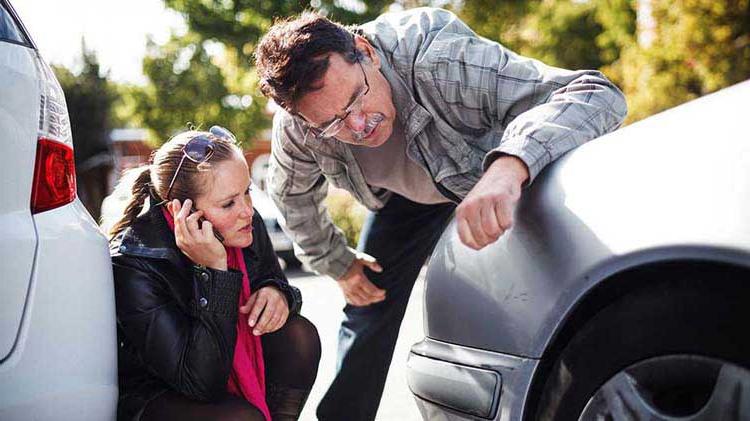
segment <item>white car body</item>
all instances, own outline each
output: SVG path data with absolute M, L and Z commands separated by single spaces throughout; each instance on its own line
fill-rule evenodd
M 42 210 L 34 207 L 33 188 L 38 185 L 35 174 L 42 137 L 72 155 L 72 140 L 64 97 L 56 78 L 42 58 L 7 0 L 0 0 L 0 130 L 4 145 L 3 163 L 0 167 L 0 259 L 3 275 L 0 289 L 0 420 L 110 420 L 115 418 L 117 399 L 117 342 L 112 272 L 106 239 L 74 193 L 67 202 Z M 58 172 L 57 161 L 46 160 L 46 164 L 51 170 L 46 175 L 48 181 L 59 182 L 54 177 L 67 177 Z

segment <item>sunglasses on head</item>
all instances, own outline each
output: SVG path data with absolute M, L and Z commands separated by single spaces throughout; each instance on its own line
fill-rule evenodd
M 236 138 L 228 129 L 215 125 L 210 128 L 208 134 L 199 134 L 192 138 L 183 146 L 182 151 L 183 155 L 171 180 L 165 197 L 163 203 L 169 202 L 171 192 L 178 175 L 186 158 L 192 161 L 197 165 L 208 161 L 214 153 L 214 139 L 219 138 L 232 143 L 236 143 Z

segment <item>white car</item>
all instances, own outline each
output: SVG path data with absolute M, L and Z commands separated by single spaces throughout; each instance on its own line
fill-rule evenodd
M 283 231 L 279 222 L 281 215 L 277 207 L 264 191 L 254 187 L 251 191 L 251 195 L 253 206 L 262 218 L 265 224 L 275 252 L 284 262 L 284 266 L 296 267 L 300 265 L 299 260 L 295 257 L 293 243 L 289 236 Z
M 2 279 L 0 283 L 0 420 L 115 420 L 117 400 L 117 356 L 116 325 L 112 273 L 107 241 L 76 195 L 73 146 L 66 103 L 58 81 L 43 59 L 8 1 L 0 0 L 0 135 L 4 149 L 0 175 L 0 256 Z

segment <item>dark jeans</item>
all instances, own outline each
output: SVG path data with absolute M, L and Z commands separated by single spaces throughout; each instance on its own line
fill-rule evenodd
M 375 419 L 400 327 L 413 286 L 422 266 L 451 218 L 455 208 L 455 204 L 421 205 L 394 194 L 383 209 L 368 215 L 360 237 L 359 249 L 375 257 L 383 268 L 382 274 L 366 270 L 366 274 L 373 283 L 386 290 L 386 299 L 382 302 L 363 307 L 347 305 L 344 309 L 345 316 L 340 329 L 337 371 L 335 379 L 317 408 L 318 419 L 324 421 L 335 420 L 362 421 Z

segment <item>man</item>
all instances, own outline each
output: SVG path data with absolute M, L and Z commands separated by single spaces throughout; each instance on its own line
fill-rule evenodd
M 450 11 L 421 8 L 384 15 L 352 31 L 311 12 L 294 19 L 276 23 L 262 39 L 255 54 L 262 92 L 283 108 L 274 118 L 268 188 L 286 220 L 286 227 L 302 250 L 299 257 L 314 269 L 337 280 L 347 301 L 340 333 L 338 373 L 316 411 L 320 420 L 374 420 L 401 322 L 416 276 L 454 213 L 460 240 L 467 246 L 477 250 L 495 241 L 513 225 L 513 214 L 522 191 L 547 164 L 573 148 L 619 127 L 627 111 L 622 93 L 599 72 L 561 70 L 518 55 L 496 43 L 477 36 Z M 322 204 L 329 183 L 347 190 L 372 212 L 365 222 L 357 251 L 348 248 L 344 236 L 332 224 Z

